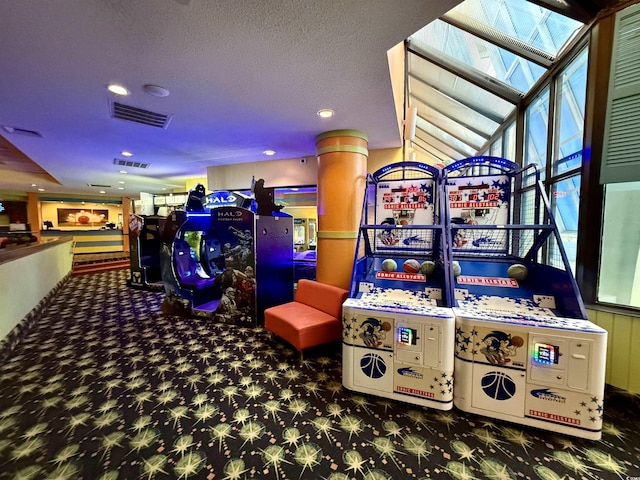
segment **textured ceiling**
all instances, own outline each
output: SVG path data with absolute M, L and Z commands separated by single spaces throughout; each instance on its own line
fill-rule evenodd
M 109 185 L 107 195 L 136 195 L 141 191 L 159 193 L 162 188 L 184 188 L 184 178 L 206 176 L 206 166 L 315 155 L 315 136 L 327 130 L 353 128 L 369 134 L 371 150 L 401 146 L 387 62 L 386 51 L 459 2 L 455 1 L 391 0 L 67 0 L 54 2 L 38 0 L 0 0 L 0 125 L 38 132 L 42 138 L 0 130 L 0 134 L 53 178 L 35 172 L 26 174 L 50 193 L 97 193 L 89 184 Z M 165 130 L 109 117 L 109 102 L 114 97 L 104 87 L 111 82 L 123 83 L 132 91 L 130 96 L 117 98 L 118 102 L 171 116 Z M 123 149 L 135 152 L 134 161 L 152 164 L 145 170 L 130 168 L 124 193 L 117 190 L 120 167 L 113 163 Z M 1 169 L 0 191 L 29 191 L 23 174 L 13 175 Z M 163 85 L 172 94 L 160 99 L 143 92 L 143 84 Z M 316 111 L 323 107 L 334 108 L 336 116 L 326 121 L 316 117 Z M 264 149 L 276 150 L 276 157 L 264 157 Z

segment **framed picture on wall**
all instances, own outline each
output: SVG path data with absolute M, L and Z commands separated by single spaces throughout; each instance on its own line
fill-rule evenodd
M 57 208 L 58 226 L 62 227 L 65 226 L 101 226 L 107 223 L 109 219 L 109 211 L 106 209 L 83 209 Z

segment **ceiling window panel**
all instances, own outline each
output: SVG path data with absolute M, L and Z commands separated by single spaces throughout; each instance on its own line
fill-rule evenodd
M 427 133 L 438 140 L 466 156 L 474 156 L 477 150 L 477 149 L 470 146 L 454 137 L 450 134 L 442 129 L 439 125 L 435 125 L 425 120 L 419 116 L 416 123 L 417 129 Z
M 583 24 L 545 8 L 523 0 L 466 0 L 447 13 L 444 17 L 450 17 L 461 23 L 471 26 L 475 25 L 494 37 L 500 44 L 516 43 L 529 45 L 533 49 L 540 51 L 550 58 L 555 58 L 563 46 L 567 44 L 583 26 Z
M 470 82 L 465 80 L 458 76 L 425 60 L 414 54 L 409 54 L 408 59 L 410 74 L 447 96 L 460 103 L 500 124 L 514 111 L 515 105 Z
M 412 141 L 419 145 L 426 146 L 428 145 L 443 153 L 447 158 L 453 161 L 473 156 L 463 152 L 459 151 L 450 145 L 444 142 L 438 138 L 423 130 L 417 127 L 415 139 Z
M 462 126 L 478 135 L 486 141 L 496 130 L 501 124 L 477 111 L 453 99 L 418 79 L 409 76 L 408 87 L 410 106 L 416 106 L 427 105 L 436 111 L 445 115 L 455 121 Z
M 454 120 L 446 116 L 427 105 L 418 101 L 413 101 L 410 106 L 417 106 L 418 110 L 418 117 L 434 125 L 438 125 L 441 129 L 462 142 L 476 150 L 480 149 L 488 139 L 473 132 Z
M 524 93 L 530 89 L 546 70 L 542 67 L 522 57 L 511 54 L 497 45 L 481 39 L 440 20 L 436 20 L 431 23 L 410 37 L 410 42 L 419 48 L 425 50 L 434 49 L 465 65 L 508 85 Z M 519 67 L 524 71 L 524 75 L 517 76 L 512 78 L 513 71 Z M 524 79 L 526 83 L 518 85 L 511 83 L 513 78 Z
M 511 71 L 509 75 L 509 83 L 515 86 L 515 87 L 524 91 L 527 91 L 529 87 L 528 86 L 534 81 L 529 72 L 520 65 L 516 63 L 514 67 Z
M 434 147 L 423 142 L 419 141 L 415 142 L 413 148 L 417 152 L 422 156 L 432 160 L 434 164 L 440 163 L 446 165 L 450 163 L 464 157 L 456 158 L 455 160 L 438 150 Z

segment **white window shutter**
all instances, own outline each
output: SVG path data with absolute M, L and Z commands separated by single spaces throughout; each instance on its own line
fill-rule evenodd
M 640 4 L 636 4 L 621 11 L 616 14 L 612 58 L 607 107 L 600 181 L 601 184 L 635 181 L 640 180 Z

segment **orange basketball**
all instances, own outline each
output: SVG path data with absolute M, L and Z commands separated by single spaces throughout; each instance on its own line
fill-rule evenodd
M 515 346 L 516 347 L 521 347 L 524 345 L 524 341 L 522 337 L 518 336 L 515 336 L 511 338 L 511 344 Z

